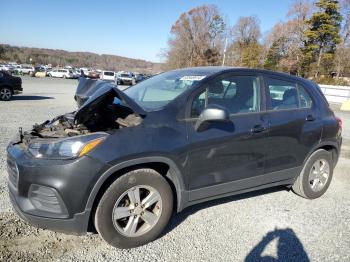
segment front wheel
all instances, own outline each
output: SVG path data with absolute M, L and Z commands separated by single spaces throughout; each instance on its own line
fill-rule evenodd
M 312 154 L 306 162 L 303 169 L 301 173 L 293 185 L 292 188 L 295 193 L 305 198 L 310 199 L 314 199 L 319 197 L 323 195 L 326 191 L 330 185 L 333 174 L 333 161 L 331 153 L 323 149 L 319 149 Z
M 143 245 L 156 239 L 167 225 L 173 210 L 173 197 L 171 188 L 165 178 L 155 171 L 151 169 L 138 169 L 130 172 L 118 178 L 106 191 L 99 202 L 95 215 L 95 226 L 98 232 L 105 241 L 114 247 L 123 248 L 131 248 Z
M 5 101 L 9 101 L 12 97 L 12 90 L 10 88 L 6 87 L 2 87 L 1 89 L 0 87 L 0 100 Z

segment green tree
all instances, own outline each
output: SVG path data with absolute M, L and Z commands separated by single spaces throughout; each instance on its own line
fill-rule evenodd
M 310 26 L 308 30 L 305 31 L 305 35 L 306 39 L 303 50 L 304 54 L 304 70 L 309 71 L 313 65 L 314 67 L 314 76 L 317 78 L 321 70 L 322 64 L 325 72 L 328 70 L 335 53 L 337 44 L 341 43 L 340 32 L 342 17 L 339 11 L 339 4 L 337 0 L 319 0 L 315 3 L 319 10 L 313 14 L 307 22 Z
M 279 38 L 273 42 L 271 46 L 268 50 L 265 60 L 264 64 L 264 68 L 271 70 L 278 70 L 279 63 L 283 56 L 281 50 L 282 45 L 283 47 L 283 39 L 281 38 Z

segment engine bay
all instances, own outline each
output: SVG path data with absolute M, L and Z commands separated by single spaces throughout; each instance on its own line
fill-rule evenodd
M 25 142 L 30 142 L 31 139 L 40 138 L 61 138 L 88 134 L 96 132 L 110 132 L 114 130 L 136 126 L 142 123 L 143 117 L 145 117 L 140 108 L 135 105 L 131 108 L 130 104 L 133 104 L 130 98 L 126 97 L 123 92 L 117 89 L 117 87 L 109 83 L 93 82 L 87 82 L 89 88 L 93 88 L 94 92 L 88 97 L 83 97 L 87 100 L 76 111 L 55 117 L 55 118 L 33 126 L 32 130 L 24 132 L 20 135 Z M 75 97 L 78 102 L 79 95 L 77 92 Z M 140 111 L 137 113 L 134 111 Z

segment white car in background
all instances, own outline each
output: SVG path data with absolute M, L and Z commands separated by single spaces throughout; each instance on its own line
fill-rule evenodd
M 88 76 L 91 71 L 91 69 L 87 68 L 81 68 L 79 69 L 83 71 L 84 75 Z
M 55 69 L 51 71 L 47 74 L 51 77 L 62 78 L 74 78 L 74 75 L 72 70 L 70 69 Z
M 118 72 L 116 79 L 117 85 L 134 85 L 136 82 L 135 78 L 132 72 L 128 72 L 120 71 L 122 72 Z
M 29 73 L 34 72 L 34 67 L 32 65 L 22 64 L 22 66 L 21 64 L 17 70 L 23 74 L 31 74 Z
M 102 71 L 100 75 L 100 79 L 102 80 L 111 81 L 115 81 L 116 75 L 116 73 L 112 71 Z
M 2 71 L 9 72 L 10 71 L 10 67 L 7 65 L 0 65 L 0 71 Z

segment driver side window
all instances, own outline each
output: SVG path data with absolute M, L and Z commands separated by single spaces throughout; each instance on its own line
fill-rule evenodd
M 259 82 L 258 77 L 254 76 L 227 76 L 217 78 L 208 83 L 204 91 L 197 95 L 192 104 L 191 111 L 191 118 L 197 118 L 208 105 L 216 104 L 225 108 L 232 114 L 240 113 L 257 112 L 260 110 L 260 103 L 259 99 L 260 95 Z

